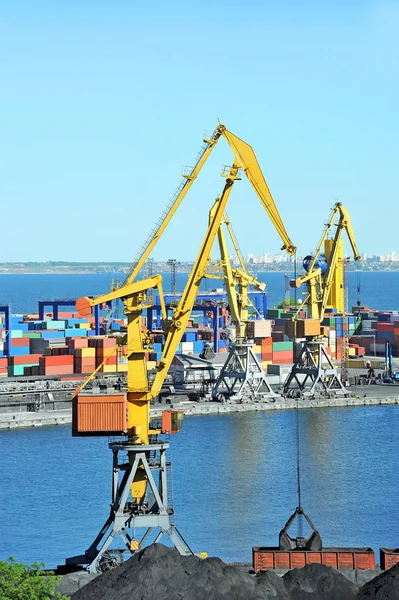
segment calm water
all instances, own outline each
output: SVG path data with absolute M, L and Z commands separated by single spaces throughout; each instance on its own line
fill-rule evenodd
M 276 545 L 281 527 L 296 506 L 295 413 L 287 410 L 270 413 L 193 417 L 186 418 L 183 430 L 172 439 L 174 493 L 177 524 L 194 550 L 203 550 L 231 561 L 250 561 L 252 545 Z M 48 566 L 55 566 L 67 557 L 81 552 L 91 543 L 108 514 L 111 477 L 111 455 L 106 438 L 72 439 L 69 426 L 36 430 L 2 432 L 0 436 L 1 467 L 0 510 L 0 560 L 12 555 L 23 561 L 44 560 Z M 397 455 L 398 449 L 399 407 L 387 406 L 300 411 L 303 506 L 321 533 L 326 545 L 380 546 L 397 547 L 399 537 Z
M 37 311 L 37 300 L 47 300 L 65 298 L 72 299 L 85 295 L 98 295 L 109 291 L 112 278 L 112 274 L 95 274 L 91 275 L 0 275 L 0 305 L 11 304 L 12 313 L 27 313 Z M 365 272 L 360 274 L 360 297 L 362 304 L 375 308 L 382 309 L 399 310 L 399 272 Z M 259 278 L 267 283 L 268 297 L 268 304 L 271 308 L 277 303 L 284 299 L 284 273 L 260 273 Z M 357 274 L 353 272 L 348 274 L 348 292 L 349 307 L 356 304 L 357 296 Z M 217 281 L 205 280 L 200 288 L 204 290 L 223 286 Z M 178 274 L 178 286 L 181 290 L 187 281 L 187 274 Z M 167 293 L 171 287 L 169 273 L 164 273 L 164 288 Z M 302 292 L 298 290 L 298 298 Z M 292 297 L 295 290 L 291 290 Z
M 271 414 L 246 414 L 187 418 L 181 433 L 172 439 L 172 450 L 175 505 L 178 525 L 194 550 L 204 550 L 228 560 L 250 561 L 252 545 L 276 545 L 279 531 L 296 506 L 295 413 L 279 411 Z M 12 555 L 22 561 L 44 560 L 49 567 L 63 562 L 66 557 L 82 552 L 91 543 L 107 515 L 110 500 L 111 456 L 106 439 L 72 439 L 69 427 L 5 432 L 0 434 L 0 560 Z M 397 547 L 399 538 L 397 456 L 399 444 L 399 407 L 393 406 L 343 409 L 307 410 L 301 412 L 301 452 L 303 480 L 303 504 L 328 545 L 363 545 Z M 0 304 L 11 302 L 14 313 L 37 311 L 37 300 L 104 293 L 109 287 L 112 275 L 5 275 L 0 277 Z M 361 277 L 362 302 L 376 308 L 399 309 L 399 273 L 363 273 Z M 262 275 L 268 284 L 270 307 L 284 296 L 284 274 L 272 273 Z M 356 302 L 356 273 L 349 273 L 349 305 Z M 180 287 L 187 277 L 180 275 Z M 165 289 L 169 287 L 166 274 Z

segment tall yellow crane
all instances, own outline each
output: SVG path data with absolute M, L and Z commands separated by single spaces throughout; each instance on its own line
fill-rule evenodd
M 290 286 L 298 288 L 305 282 L 307 289 L 307 295 L 305 300 L 308 318 L 322 320 L 327 307 L 335 307 L 346 321 L 345 290 L 345 261 L 342 234 L 346 230 L 352 249 L 354 258 L 357 262 L 361 258 L 357 247 L 349 213 L 339 201 L 333 207 L 330 217 L 314 255 L 305 257 L 304 264 L 307 273 L 290 282 Z M 309 395 L 318 394 L 346 394 L 344 368 L 341 372 L 341 378 L 326 351 L 318 335 L 306 340 L 283 386 L 283 393 L 288 394 L 305 393 Z M 336 227 L 334 238 L 327 238 L 332 227 Z M 345 353 L 348 340 L 346 335 L 344 352 Z M 324 246 L 324 254 L 321 252 Z
M 83 297 L 75 304 L 80 315 L 88 316 L 95 305 L 122 298 L 127 319 L 127 392 L 109 396 L 78 390 L 73 400 L 73 431 L 75 435 L 119 435 L 124 439 L 109 443 L 114 455 L 112 499 L 110 514 L 97 537 L 84 554 L 67 559 L 67 565 L 86 565 L 89 571 L 96 572 L 109 568 L 120 561 L 126 552 L 131 553 L 144 545 L 154 529 L 158 532 L 154 541 L 158 541 L 166 532 L 181 554 L 191 554 L 191 550 L 178 531 L 173 521 L 173 511 L 168 484 L 166 454 L 168 443 L 162 436 L 180 431 L 182 423 L 182 412 L 173 410 L 164 412 L 160 423 L 150 417 L 150 403 L 160 392 L 179 343 L 186 328 L 202 279 L 205 274 L 214 241 L 220 227 L 232 187 L 242 169 L 246 174 L 283 241 L 285 250 L 291 254 L 295 252 L 295 247 L 289 238 L 251 146 L 227 130 L 223 125 L 219 125 L 211 138 L 206 141 L 195 166 L 185 178 L 167 211 L 163 215 L 148 241 L 143 245 L 122 286 L 98 298 Z M 235 163 L 224 173 L 226 180 L 222 194 L 214 204 L 206 233 L 184 291 L 171 319 L 167 319 L 160 275 L 136 281 L 136 277 L 156 244 L 220 136 L 224 136 L 233 151 Z M 161 303 L 165 334 L 165 343 L 161 359 L 153 381 L 149 382 L 145 358 L 150 343 L 147 332 L 142 325 L 142 312 L 148 305 L 149 290 L 157 288 Z M 135 537 L 135 529 L 147 529 L 139 542 Z M 112 547 L 116 537 L 123 542 L 123 549 Z
M 314 256 L 307 256 L 304 260 L 305 274 L 290 282 L 291 287 L 299 288 L 304 282 L 307 287 L 307 295 L 305 300 L 308 318 L 323 320 L 326 307 L 335 307 L 341 314 L 344 310 L 344 256 L 342 234 L 346 230 L 352 249 L 354 258 L 357 262 L 361 258 L 358 251 L 349 213 L 339 201 L 332 209 L 330 218 L 326 226 Z M 337 227 L 333 239 L 327 238 L 332 227 Z M 324 254 L 321 253 L 324 244 Z
M 266 290 L 266 284 L 248 273 L 235 235 L 229 218 L 225 214 L 218 232 L 218 236 L 221 259 L 221 265 L 229 304 L 231 321 L 235 328 L 234 335 L 227 339 L 229 353 L 212 390 L 212 397 L 223 401 L 248 402 L 263 400 L 275 395 L 270 386 L 260 363 L 253 350 L 253 335 L 248 335 L 249 319 L 249 308 L 251 304 L 249 297 L 249 286 L 253 286 L 258 291 Z M 225 236 L 223 230 L 223 224 L 226 226 L 237 255 L 240 268 L 232 268 L 230 260 Z M 206 277 L 219 278 L 219 276 L 207 274 Z

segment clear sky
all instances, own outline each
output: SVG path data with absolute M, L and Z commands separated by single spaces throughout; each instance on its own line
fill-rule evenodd
M 360 252 L 383 253 L 399 249 L 398 182 L 399 1 L 374 0 L 269 0 L 134 1 L 70 0 L 66 2 L 20 0 L 0 3 L 0 130 L 1 260 L 131 261 L 179 183 L 182 165 L 190 165 L 201 146 L 203 131 L 214 129 L 218 119 L 254 148 L 291 239 L 303 255 L 316 247 L 332 205 L 338 198 L 350 211 Z M 231 150 L 222 139 L 154 252 L 154 259 L 194 259 L 206 227 L 208 209 L 223 187 L 219 166 L 232 163 Z M 247 180 L 236 183 L 230 200 L 229 213 L 244 253 L 277 253 L 282 244 Z

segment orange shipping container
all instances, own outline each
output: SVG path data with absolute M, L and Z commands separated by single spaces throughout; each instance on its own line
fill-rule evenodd
M 304 337 L 318 335 L 320 334 L 320 320 L 316 319 L 301 319 L 296 321 L 297 324 L 296 329 L 296 337 Z
M 25 347 L 30 345 L 30 338 L 11 338 L 11 346 L 14 347 Z
M 117 358 L 115 354 L 110 356 L 111 357 L 106 358 L 106 356 L 98 355 L 97 353 L 96 358 L 96 365 L 99 366 L 104 360 L 104 365 L 116 365 L 117 363 Z
M 58 356 L 44 356 L 40 358 L 40 365 L 44 365 L 45 367 L 50 366 L 66 365 L 70 365 L 73 366 L 74 359 L 73 355 L 62 355 Z
M 21 365 L 37 363 L 37 365 L 39 365 L 39 361 L 42 356 L 41 354 L 27 354 L 29 355 L 19 356 L 15 356 L 9 357 L 9 362 L 10 366 L 17 365 Z
M 71 365 L 65 365 L 45 366 L 41 366 L 40 373 L 41 375 L 50 376 L 55 375 L 72 374 L 74 373 L 73 364 Z
M 74 371 L 77 373 L 92 373 L 95 369 L 96 368 L 95 361 L 92 359 L 76 359 L 74 365 Z
M 111 348 L 117 345 L 117 341 L 115 337 L 104 337 L 102 338 L 97 338 L 97 342 L 96 347 L 99 348 Z
M 127 394 L 102 395 L 86 394 L 80 394 L 72 401 L 72 433 L 74 436 L 99 435 L 122 434 L 127 428 Z
M 69 338 L 67 343 L 69 348 L 72 349 L 76 349 L 87 348 L 89 344 L 89 340 L 87 338 L 83 337 L 82 338 L 76 337 L 72 337 L 70 338 Z

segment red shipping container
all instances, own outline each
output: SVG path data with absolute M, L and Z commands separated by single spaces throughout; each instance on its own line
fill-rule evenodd
M 36 364 L 39 365 L 39 361 L 42 356 L 41 354 L 27 354 L 29 355 L 19 356 L 13 356 L 9 357 L 9 362 L 10 366 L 19 365 L 38 363 Z
M 0 360 L 0 367 L 7 367 L 8 365 L 8 358 L 6 357 L 1 357 Z
M 47 366 L 43 368 L 42 369 L 42 374 L 46 376 L 56 375 L 69 374 L 73 375 L 74 374 L 73 365 L 64 365 L 58 364 L 60 365 L 51 366 Z
M 74 357 L 71 355 L 62 355 L 60 356 L 44 356 L 40 358 L 40 364 L 46 367 L 50 366 L 65 365 L 69 365 L 73 368 Z
M 271 354 L 273 354 L 273 359 L 277 358 L 280 359 L 293 359 L 293 350 L 283 350 L 281 351 L 275 351 Z
M 97 343 L 96 347 L 99 348 L 111 348 L 117 345 L 117 341 L 115 337 L 103 337 L 101 338 L 97 338 Z
M 81 338 L 78 337 L 74 338 L 69 338 L 67 342 L 69 348 L 72 349 L 76 349 L 87 348 L 89 345 L 89 341 L 87 338 L 83 337 Z
M 377 321 L 376 326 L 377 331 L 392 332 L 394 331 L 394 324 L 392 323 L 382 322 L 378 322 Z
M 103 362 L 105 360 L 104 364 L 109 365 L 115 365 L 117 361 L 117 358 L 116 353 L 111 355 L 107 359 L 107 357 L 109 353 L 101 354 L 96 353 L 96 362 L 97 366 Z
M 11 338 L 11 347 L 29 347 L 30 343 L 30 338 Z

